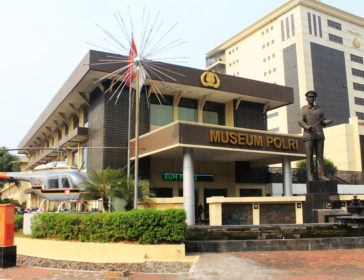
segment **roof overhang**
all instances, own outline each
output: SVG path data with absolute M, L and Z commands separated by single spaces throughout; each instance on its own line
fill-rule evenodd
M 175 65 L 149 61 L 150 65 L 166 72 L 169 76 L 165 76 L 155 71 L 150 73 L 150 79 L 146 81 L 147 86 L 152 80 L 162 94 L 172 95 L 179 94 L 183 97 L 197 98 L 204 97 L 206 101 L 225 103 L 229 101 L 236 100 L 254 102 L 264 104 L 266 109 L 273 109 L 293 103 L 293 89 L 291 88 L 267 83 L 228 75 L 218 74 L 220 84 L 218 88 L 208 87 L 202 84 L 201 77 L 206 71 L 197 69 Z M 90 93 L 99 85 L 95 82 L 108 74 L 126 65 L 126 61 L 114 64 L 100 64 L 101 61 L 111 56 L 124 57 L 113 54 L 91 50 L 84 58 L 28 132 L 18 146 L 19 149 L 29 147 L 34 147 L 48 136 L 53 129 L 60 126 L 73 114 L 82 106 L 88 105 Z
M 251 163 L 251 166 L 264 166 L 270 164 L 282 162 L 282 157 L 285 156 L 292 160 L 299 160 L 305 158 L 305 154 L 303 144 L 302 136 L 274 133 L 270 133 L 265 131 L 213 125 L 185 122 L 178 121 L 143 135 L 139 139 L 139 158 L 150 156 L 157 158 L 176 159 L 183 159 L 183 148 L 189 148 L 193 149 L 194 160 L 219 161 L 247 161 Z M 135 138 L 131 142 L 131 156 L 133 160 L 135 156 Z

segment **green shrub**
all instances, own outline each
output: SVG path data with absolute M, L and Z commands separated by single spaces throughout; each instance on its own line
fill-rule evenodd
M 17 231 L 21 230 L 23 227 L 23 215 L 15 215 L 14 226 L 14 230 Z
M 95 213 L 84 215 L 79 214 L 57 213 L 43 213 L 33 217 L 32 228 L 32 237 L 37 238 L 54 238 L 64 240 L 79 240 L 85 242 L 104 242 L 135 241 L 141 243 L 160 243 L 164 242 L 173 243 L 184 241 L 187 230 L 185 210 L 179 209 L 159 210 L 151 209 L 145 209 L 143 210 L 132 210 L 128 212 Z

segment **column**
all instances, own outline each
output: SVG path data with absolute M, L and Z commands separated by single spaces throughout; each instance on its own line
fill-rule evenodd
M 291 163 L 288 157 L 287 156 L 283 156 L 283 169 L 282 167 L 283 173 L 283 192 L 284 196 L 292 196 L 292 178 L 291 167 Z
M 183 151 L 183 195 L 185 198 L 184 208 L 186 212 L 187 218 L 186 220 L 188 225 L 194 225 L 195 223 L 195 216 L 194 193 L 194 175 L 193 154 L 193 150 L 190 148 L 184 148 Z

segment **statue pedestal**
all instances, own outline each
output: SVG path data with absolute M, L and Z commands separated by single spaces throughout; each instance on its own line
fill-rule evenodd
M 307 182 L 306 187 L 307 187 L 306 202 L 303 203 L 303 219 L 304 223 L 318 223 L 319 220 L 318 215 L 318 210 L 326 209 L 326 203 L 330 201 L 330 195 L 338 195 L 337 189 L 337 185 L 335 181 L 327 181 L 315 180 L 317 181 Z

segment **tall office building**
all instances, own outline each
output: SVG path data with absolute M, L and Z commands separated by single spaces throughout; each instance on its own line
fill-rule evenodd
M 268 130 L 276 132 L 289 133 L 301 133 L 301 128 L 296 124 L 299 117 L 299 109 L 306 104 L 305 97 L 306 91 L 314 89 L 319 93 L 317 104 L 324 110 L 327 118 L 333 120 L 332 125 L 347 123 L 350 117 L 357 116 L 359 120 L 359 133 L 364 136 L 364 66 L 363 62 L 364 52 L 364 19 L 315 0 L 291 0 L 232 37 L 207 53 L 206 60 L 208 70 L 292 87 L 294 91 L 294 103 L 288 106 L 268 111 Z M 269 110 L 271 104 L 267 103 L 265 108 Z M 360 143 L 364 143 L 362 135 Z

